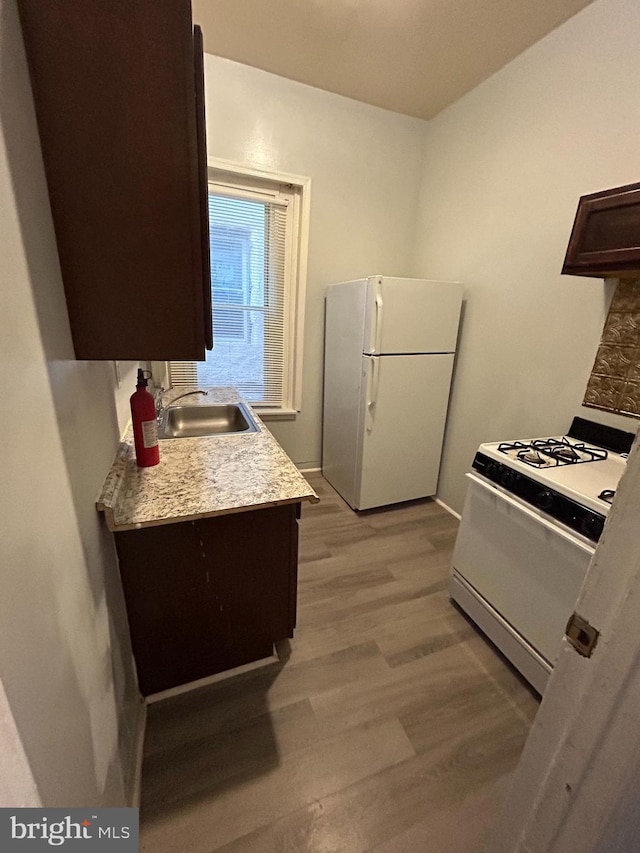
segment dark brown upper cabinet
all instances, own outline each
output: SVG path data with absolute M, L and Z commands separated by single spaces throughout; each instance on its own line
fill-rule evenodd
M 212 344 L 202 38 L 196 27 L 195 38 L 188 0 L 18 0 L 60 262 L 75 352 L 77 359 L 170 360 L 201 360 Z
M 584 196 L 580 199 L 562 271 L 563 274 L 580 275 L 595 277 L 633 278 L 640 276 L 640 182 Z

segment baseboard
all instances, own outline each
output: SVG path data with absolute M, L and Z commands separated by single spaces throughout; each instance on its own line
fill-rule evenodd
M 143 699 L 140 703 L 140 712 L 137 719 L 136 732 L 134 775 L 131 790 L 130 807 L 140 808 L 142 769 L 147 716 L 147 708 Z
M 266 658 L 256 661 L 182 685 L 152 694 L 146 697 L 146 704 L 148 705 L 169 698 L 206 686 L 216 683 L 259 668 L 279 663 L 279 659 L 274 649 L 274 654 Z
M 439 505 L 458 520 L 461 520 L 461 515 L 455 511 L 441 500 L 436 497 L 435 502 Z

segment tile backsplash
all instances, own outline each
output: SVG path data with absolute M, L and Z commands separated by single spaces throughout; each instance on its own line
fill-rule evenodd
M 619 280 L 608 314 L 590 378 L 588 382 L 583 405 L 590 407 L 640 418 L 640 279 Z

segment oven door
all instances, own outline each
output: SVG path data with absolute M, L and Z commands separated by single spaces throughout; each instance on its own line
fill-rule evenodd
M 473 474 L 467 474 L 469 486 L 452 560 L 453 569 L 519 636 L 550 664 L 554 662 L 569 618 L 573 611 L 583 581 L 595 549 L 543 515 Z

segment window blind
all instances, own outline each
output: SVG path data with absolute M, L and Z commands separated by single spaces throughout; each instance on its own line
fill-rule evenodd
M 205 362 L 171 362 L 169 370 L 171 385 L 235 385 L 248 401 L 266 407 L 285 406 L 289 341 L 287 299 L 287 269 L 289 245 L 288 224 L 288 200 L 274 195 L 234 191 L 225 187 L 209 191 L 208 202 L 210 231 L 211 273 L 214 349 L 208 353 Z

